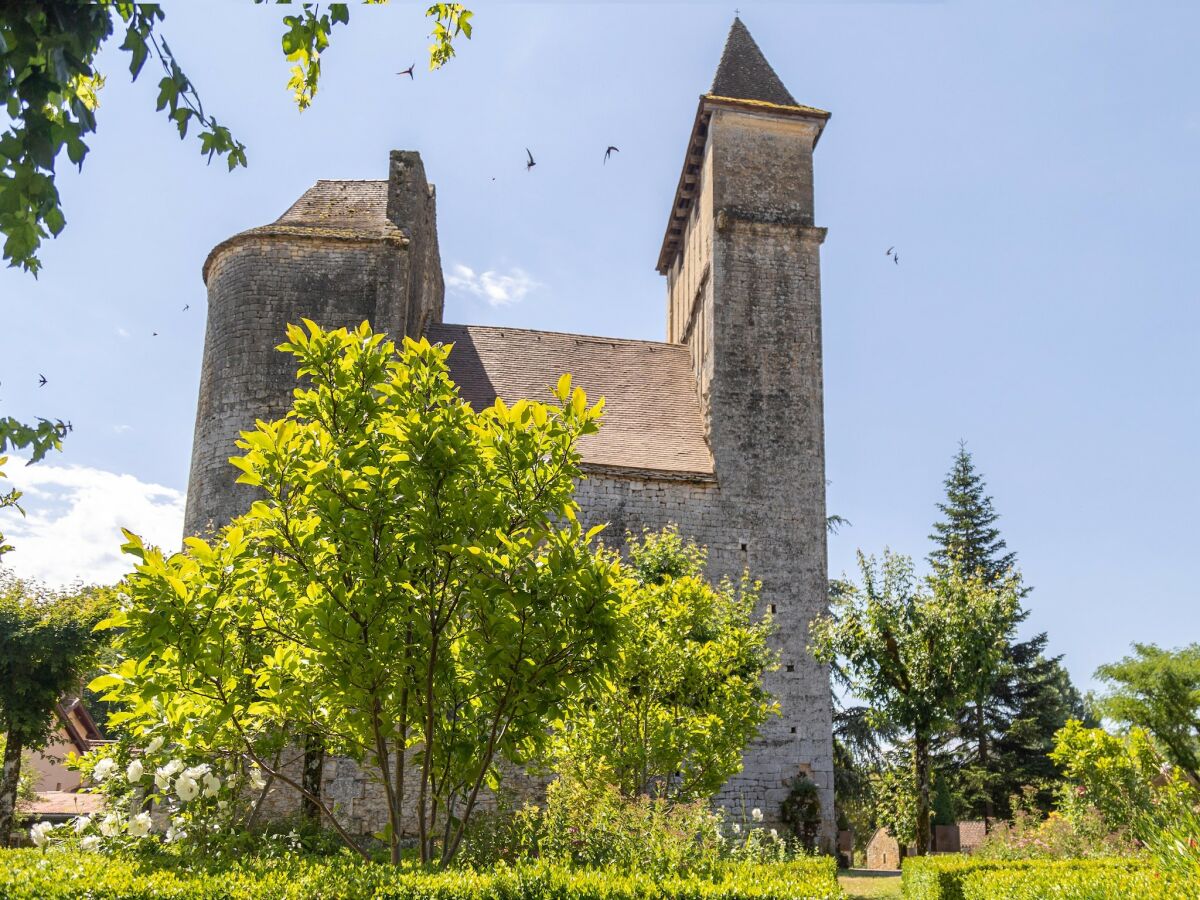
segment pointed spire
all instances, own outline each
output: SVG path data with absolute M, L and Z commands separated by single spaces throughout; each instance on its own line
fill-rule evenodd
M 764 56 L 742 21 L 735 17 L 710 91 L 711 95 L 736 99 L 760 101 L 778 105 L 793 106 L 798 105 Z

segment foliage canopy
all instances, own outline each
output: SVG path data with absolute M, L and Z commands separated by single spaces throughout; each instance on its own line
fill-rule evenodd
M 104 617 L 105 597 L 90 591 L 54 592 L 0 569 L 0 729 L 6 734 L 3 775 L 0 779 L 0 847 L 8 840 L 19 781 L 22 751 L 41 748 L 48 742 L 56 722 L 56 706 L 65 694 L 78 689 L 102 641 L 93 628 Z
M 575 519 L 574 480 L 579 474 L 577 440 L 596 430 L 602 409 L 563 376 L 549 404 L 525 401 L 474 412 L 459 396 L 445 366 L 449 348 L 406 339 L 401 350 L 368 329 L 326 331 L 308 322 L 291 328 L 282 350 L 295 356 L 303 383 L 286 418 L 260 423 L 240 440 L 239 480 L 260 490 L 263 497 L 210 541 L 188 538 L 184 552 L 167 557 L 130 534 L 126 549 L 140 561 L 123 585 L 126 602 L 107 624 L 120 630 L 118 645 L 126 657 L 117 671 L 95 683 L 131 706 L 123 718 L 134 730 L 151 731 L 165 719 L 172 735 L 191 748 L 234 751 L 310 799 L 349 842 L 337 810 L 296 780 L 269 752 L 275 734 L 318 734 L 328 752 L 359 761 L 386 789 L 390 825 L 382 835 L 398 861 L 403 815 L 416 819 L 423 861 L 452 858 L 484 786 L 496 784 L 500 759 L 519 764 L 542 751 L 552 724 L 575 693 L 596 686 L 616 654 L 620 567 L 614 553 L 593 547 Z
M 628 544 L 628 564 L 632 576 L 623 583 L 622 653 L 614 669 L 597 688 L 573 702 L 557 739 L 559 755 L 575 766 L 608 772 L 626 797 L 652 793 L 675 801 L 708 797 L 741 768 L 743 748 L 778 706 L 762 686 L 762 675 L 775 664 L 775 655 L 766 647 L 771 621 L 754 619 L 759 587 L 745 576 L 737 585 L 727 579 L 715 587 L 704 578 L 705 551 L 670 528 L 660 533 L 647 532 Z
M 965 702 L 976 694 L 982 673 L 994 671 L 1018 608 L 1017 586 L 1013 579 L 995 587 L 951 569 L 918 582 L 909 558 L 886 551 L 880 563 L 859 553 L 862 586 L 850 585 L 834 597 L 829 614 L 812 622 L 811 639 L 817 658 L 830 663 L 839 661 L 852 691 L 872 708 L 871 720 L 894 726 L 911 736 L 913 772 L 917 789 L 915 846 L 920 854 L 928 848 L 932 741 L 954 718 Z

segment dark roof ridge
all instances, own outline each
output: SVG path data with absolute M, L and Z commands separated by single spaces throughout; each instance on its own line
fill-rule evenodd
M 458 328 L 520 333 L 527 334 L 543 334 L 558 337 L 570 338 L 592 342 L 613 343 L 620 343 L 674 350 L 687 348 L 685 344 L 644 339 L 585 334 L 539 329 L 533 329 L 514 326 L 467 324 L 443 322 L 428 326 L 432 329 L 443 328 Z

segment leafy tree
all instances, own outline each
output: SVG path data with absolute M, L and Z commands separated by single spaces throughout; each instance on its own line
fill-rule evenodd
M 97 94 L 106 79 L 94 66 L 101 48 L 118 33 L 124 33 L 120 48 L 128 53 L 131 79 L 136 80 L 150 58 L 162 69 L 157 103 L 184 138 L 191 128 L 198 134 L 201 152 L 211 161 L 216 155 L 225 158 L 230 169 L 246 165 L 246 148 L 204 108 L 196 88 L 185 73 L 162 32 L 165 12 L 158 4 L 107 0 L 81 3 L 76 0 L 7 0 L 0 12 L 0 99 L 6 104 L 9 126 L 0 136 L 0 232 L 5 238 L 3 257 L 11 263 L 35 274 L 41 266 L 36 254 L 43 238 L 60 233 L 66 223 L 55 184 L 55 165 L 64 150 L 70 162 L 81 167 L 88 151 L 85 140 L 96 128 Z M 308 108 L 317 92 L 321 70 L 321 53 L 327 48 L 334 25 L 349 23 L 349 4 L 305 2 L 283 19 L 282 51 L 292 66 L 287 84 L 299 109 Z M 440 67 L 454 55 L 454 38 L 471 36 L 471 12 L 458 3 L 438 3 L 426 10 L 433 23 L 430 68 Z
M 1072 720 L 1058 733 L 1052 757 L 1062 768 L 1066 781 L 1059 788 L 1059 809 L 1069 817 L 1080 820 L 1091 810 L 1097 811 L 1110 831 L 1130 827 L 1142 811 L 1152 806 L 1156 780 L 1161 776 L 1163 760 L 1148 732 L 1135 726 L 1124 736 L 1113 735 L 1100 728 L 1088 728 L 1081 721 Z
M 1070 718 L 1083 716 L 1082 699 L 1072 685 L 1059 657 L 1046 656 L 1047 635 L 1043 632 L 1025 641 L 1016 641 L 1016 630 L 1029 614 L 1020 607 L 1005 638 L 1006 652 L 996 658 L 992 669 L 981 673 L 976 692 L 958 716 L 956 753 L 958 786 L 973 814 L 987 821 L 1010 814 L 1010 797 L 1021 793 L 1024 786 L 1051 784 L 1058 776 L 1048 756 L 1055 734 Z M 977 576 L 989 587 L 1014 579 L 1015 553 L 1008 550 L 997 524 L 998 517 L 984 480 L 962 443 L 945 480 L 946 500 L 937 505 L 943 519 L 933 525 L 935 548 L 928 556 L 932 567 L 939 575 L 954 571 L 965 577 Z M 1018 583 L 1018 597 L 1026 597 L 1030 590 Z
M 383 784 L 391 824 L 382 834 L 398 862 L 404 812 L 416 819 L 421 860 L 447 862 L 454 856 L 484 787 L 496 784 L 500 759 L 519 764 L 540 753 L 570 699 L 603 678 L 617 649 L 620 568 L 615 554 L 592 546 L 575 519 L 574 482 L 579 474 L 578 439 L 596 430 L 601 411 L 564 375 L 550 404 L 522 401 L 475 412 L 458 395 L 445 363 L 450 348 L 406 340 L 401 351 L 368 328 L 329 330 L 291 326 L 283 350 L 295 356 L 302 385 L 287 416 L 244 433 L 234 462 L 263 498 L 209 542 L 189 538 L 183 552 L 167 557 L 130 534 L 126 549 L 140 560 L 122 588 L 129 601 L 106 624 L 123 629 L 117 644 L 127 658 L 99 684 L 130 703 L 124 721 L 138 734 L 167 723 L 172 736 L 193 748 L 235 752 L 311 801 L 353 847 L 336 810 L 264 749 L 279 732 L 318 736 L 327 752 L 354 759 Z
M 911 764 L 916 785 L 916 848 L 919 855 L 928 851 L 932 752 L 936 738 L 953 720 L 965 702 L 977 693 L 980 673 L 991 671 L 1003 650 L 1018 604 L 1016 581 L 990 587 L 976 577 L 968 578 L 951 569 L 918 583 L 909 558 L 886 551 L 881 564 L 859 553 L 862 583 L 835 598 L 829 614 L 812 622 L 813 652 L 826 663 L 840 662 L 855 694 L 871 707 L 875 721 L 885 721 L 911 736 Z
M 1101 666 L 1095 675 L 1109 685 L 1109 692 L 1097 700 L 1098 711 L 1107 718 L 1124 726 L 1142 728 L 1153 736 L 1171 763 L 1182 768 L 1194 782 L 1200 784 L 1200 642 L 1174 651 L 1161 649 L 1155 645 L 1133 644 L 1134 654 L 1114 663 Z
M 633 576 L 625 583 L 620 662 L 597 689 L 572 704 L 558 737 L 558 753 L 586 769 L 601 766 L 611 772 L 624 797 L 652 793 L 676 801 L 710 796 L 742 767 L 742 749 L 778 706 L 762 686 L 762 674 L 775 665 L 775 655 L 766 647 L 771 622 L 754 618 L 759 587 L 744 576 L 736 585 L 727 579 L 715 587 L 704 578 L 706 552 L 671 528 L 630 540 L 627 560 Z
M 103 616 L 104 601 L 92 592 L 58 593 L 0 571 L 0 723 L 5 735 L 3 769 L 0 779 L 0 846 L 6 845 L 10 836 L 21 772 L 22 752 L 45 746 L 55 728 L 55 706 L 66 693 L 77 689 L 101 642 L 93 629 Z

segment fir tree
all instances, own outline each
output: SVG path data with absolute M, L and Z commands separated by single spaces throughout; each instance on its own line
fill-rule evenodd
M 1008 638 L 1009 648 L 1005 661 L 991 681 L 961 713 L 955 732 L 958 791 L 968 814 L 988 821 L 1011 814 L 1010 798 L 1032 784 L 1048 800 L 1048 787 L 1058 776 L 1046 754 L 1053 747 L 1053 735 L 1071 717 L 1084 717 L 1083 702 L 1057 657 L 1046 657 L 1047 634 L 1041 633 L 1025 641 L 1016 641 L 1016 629 L 1028 616 L 1028 609 L 1020 610 Z M 1015 567 L 1016 553 L 1009 551 L 997 524 L 999 518 L 983 479 L 965 445 L 961 444 L 945 482 L 946 500 L 937 505 L 943 519 L 935 524 L 931 539 L 936 544 L 928 559 L 935 571 L 959 570 L 963 574 L 980 574 L 987 584 L 999 584 Z M 1023 586 L 1019 595 L 1026 598 L 1030 589 Z

